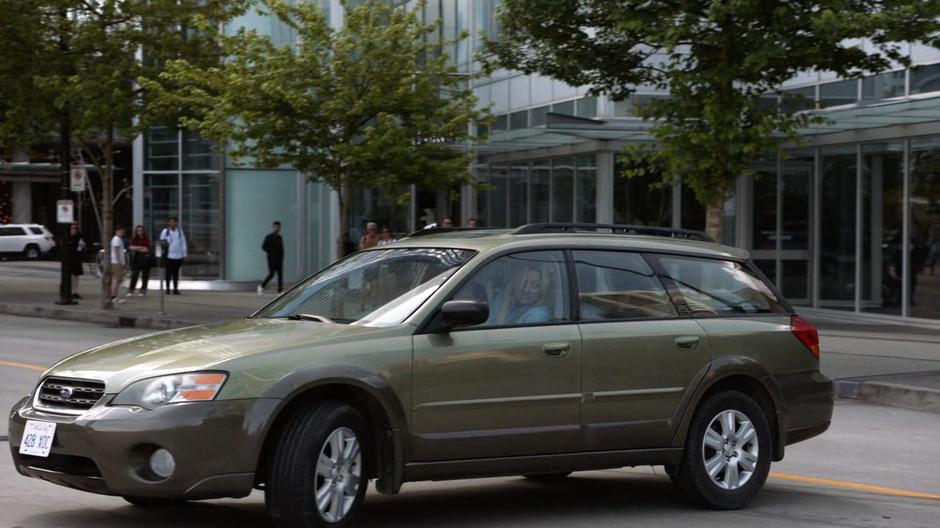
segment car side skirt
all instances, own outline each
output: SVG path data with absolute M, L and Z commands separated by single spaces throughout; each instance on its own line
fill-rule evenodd
M 556 454 L 431 462 L 413 462 L 405 464 L 404 481 L 443 480 L 520 475 L 610 469 L 628 466 L 661 465 L 675 465 L 679 463 L 683 452 L 683 448 L 666 448 Z

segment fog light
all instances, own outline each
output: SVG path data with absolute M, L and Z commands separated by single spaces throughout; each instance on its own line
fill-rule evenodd
M 165 449 L 159 448 L 152 453 L 149 460 L 149 465 L 152 472 L 157 476 L 164 479 L 169 478 L 175 472 L 175 460 L 171 453 Z

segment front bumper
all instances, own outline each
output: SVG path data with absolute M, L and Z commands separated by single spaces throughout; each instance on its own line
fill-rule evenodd
M 247 496 L 253 487 L 257 462 L 268 422 L 281 400 L 274 399 L 229 400 L 172 404 L 154 410 L 98 404 L 77 418 L 35 410 L 27 397 L 15 405 L 9 417 L 9 441 L 15 467 L 20 474 L 88 492 L 125 496 L 198 499 Z M 25 456 L 18 452 L 27 419 L 58 423 L 49 457 Z M 176 471 L 168 479 L 158 479 L 147 470 L 148 456 L 158 447 L 170 450 L 176 461 Z

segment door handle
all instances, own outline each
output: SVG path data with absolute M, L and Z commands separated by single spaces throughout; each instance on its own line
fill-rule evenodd
M 675 338 L 674 342 L 678 348 L 686 350 L 691 350 L 696 348 L 700 342 L 700 337 L 696 336 L 682 336 Z
M 542 346 L 543 353 L 547 356 L 551 358 L 558 358 L 565 357 L 570 350 L 570 343 L 550 343 Z

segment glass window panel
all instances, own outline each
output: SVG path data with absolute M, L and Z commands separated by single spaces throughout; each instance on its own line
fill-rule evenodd
M 592 223 L 596 221 L 596 200 L 597 172 L 595 156 L 592 154 L 578 156 L 576 159 L 577 173 L 576 192 L 577 201 L 576 210 L 576 222 L 585 222 Z
M 940 91 L 940 63 L 930 65 L 911 68 L 910 79 L 911 84 L 910 89 L 910 94 L 915 94 Z
M 810 249 L 810 231 L 811 194 L 813 183 L 814 161 L 814 153 L 810 151 L 797 151 L 788 154 L 781 161 L 780 173 L 783 187 L 782 206 L 782 239 L 781 244 L 783 249 Z
M 575 115 L 575 101 L 565 101 L 567 102 L 557 103 L 552 105 L 552 112 L 567 115 Z
M 782 91 L 782 100 L 783 108 L 789 112 L 811 109 L 815 107 L 815 96 L 816 86 L 808 86 L 806 87 L 791 89 Z
M 225 276 L 226 280 L 260 280 L 267 272 L 266 261 L 259 252 L 260 242 L 271 230 L 272 221 L 281 221 L 285 253 L 284 264 L 284 278 L 289 281 L 298 279 L 296 252 L 303 251 L 302 243 L 297 237 L 297 192 L 298 176 L 295 170 L 279 170 L 228 169 L 226 173 L 225 190 L 225 243 L 226 265 Z M 315 236 L 314 232 L 307 236 Z
M 189 254 L 181 272 L 187 276 L 203 278 L 220 278 L 220 257 L 222 246 L 222 232 L 219 228 L 222 223 L 220 204 L 220 176 L 216 174 L 187 174 L 182 176 L 182 211 L 180 217 L 180 225 L 186 235 Z
M 768 249 L 772 250 L 776 248 L 776 226 L 777 180 L 776 171 L 761 170 L 758 177 L 753 180 L 752 218 L 751 243 L 751 249 Z
M 179 178 L 177 174 L 145 174 L 144 201 L 144 225 L 153 240 L 158 238 L 159 233 L 166 225 L 168 219 L 172 216 L 180 217 L 179 204 Z
M 151 127 L 144 135 L 144 164 L 145 170 L 177 170 L 179 162 L 179 147 L 178 132 L 175 127 Z
M 523 111 L 513 112 L 510 116 L 510 121 L 509 125 L 511 130 L 515 130 L 528 128 L 528 112 L 524 110 Z
M 553 160 L 551 199 L 551 222 L 573 222 L 574 170 L 574 160 L 568 157 Z
M 672 279 L 681 295 L 680 313 L 684 315 L 707 316 L 764 313 L 785 313 L 787 309 L 763 280 L 737 262 L 686 257 L 658 256 L 657 258 L 667 275 Z
M 936 268 L 940 267 L 940 136 L 912 141 L 910 157 L 910 256 L 910 316 L 922 318 L 940 319 L 940 271 Z
M 854 310 L 855 281 L 856 236 L 856 159 L 855 146 L 822 150 L 820 233 L 820 298 L 824 307 Z
M 862 258 L 860 264 L 862 268 L 862 310 L 901 315 L 901 273 L 902 207 L 903 185 L 903 142 L 862 145 Z
M 686 185 L 682 185 L 681 188 L 681 228 L 703 231 L 705 227 L 705 217 L 706 211 L 704 206 L 699 202 L 691 188 Z
M 524 165 L 512 167 L 510 173 L 509 220 L 509 227 L 514 227 L 522 225 L 527 222 L 528 182 L 528 167 Z
M 506 211 L 508 196 L 508 168 L 504 166 L 492 166 L 490 169 L 490 175 L 488 197 L 488 218 L 487 227 L 506 227 L 507 223 Z
M 547 160 L 537 160 L 532 163 L 531 176 L 531 194 L 529 202 L 529 221 L 534 223 L 539 222 L 550 222 L 550 196 L 551 162 Z
M 848 79 L 839 81 L 821 84 L 819 88 L 820 94 L 820 107 L 824 108 L 826 107 L 853 104 L 858 100 L 858 83 L 857 79 Z
M 764 109 L 768 110 L 777 108 L 778 103 L 778 97 L 776 93 L 767 94 L 761 95 L 758 99 L 757 105 L 759 109 Z
M 791 303 L 802 304 L 809 304 L 810 296 L 809 286 L 810 282 L 809 275 L 809 261 L 804 259 L 798 260 L 782 260 L 781 294 L 788 299 Z
M 568 286 L 563 254 L 559 251 L 540 251 L 510 254 L 487 264 L 479 271 L 455 294 L 454 298 L 483 301 L 489 305 L 490 311 L 488 319 L 479 328 L 497 326 L 522 326 L 569 320 Z
M 591 321 L 675 317 L 678 313 L 662 285 L 641 255 L 633 253 L 608 251 L 574 251 L 573 256 L 575 263 L 581 320 Z
M 753 261 L 758 268 L 766 275 L 771 282 L 775 282 L 776 272 L 776 260 L 768 259 L 755 259 Z
M 577 115 L 581 117 L 593 118 L 593 117 L 597 116 L 597 97 L 591 96 L 582 98 L 577 101 Z
M 504 132 L 508 130 L 508 118 L 506 114 L 496 115 L 492 123 L 492 133 Z
M 899 97 L 905 95 L 905 84 L 906 72 L 903 70 L 865 77 L 862 80 L 862 100 L 875 100 L 894 97 Z
M 464 32 L 469 32 L 470 28 L 470 0 L 457 0 L 456 15 L 456 32 L 458 36 Z M 470 59 L 470 37 L 459 40 L 456 45 L 456 57 L 458 65 L 466 66 Z M 465 71 L 465 67 L 460 69 Z
M 530 126 L 534 127 L 544 125 L 546 124 L 547 116 L 548 111 L 550 110 L 550 106 L 545 106 L 534 108 L 530 110 Z
M 213 149 L 214 142 L 200 138 L 196 133 L 184 130 L 182 134 L 183 160 L 183 170 L 218 170 L 219 166 L 219 157 Z
M 661 175 L 651 170 L 641 176 L 628 177 L 621 176 L 626 168 L 626 164 L 618 159 L 615 171 L 614 190 L 614 222 L 620 224 L 662 226 L 670 226 L 672 214 L 672 185 L 661 186 Z

